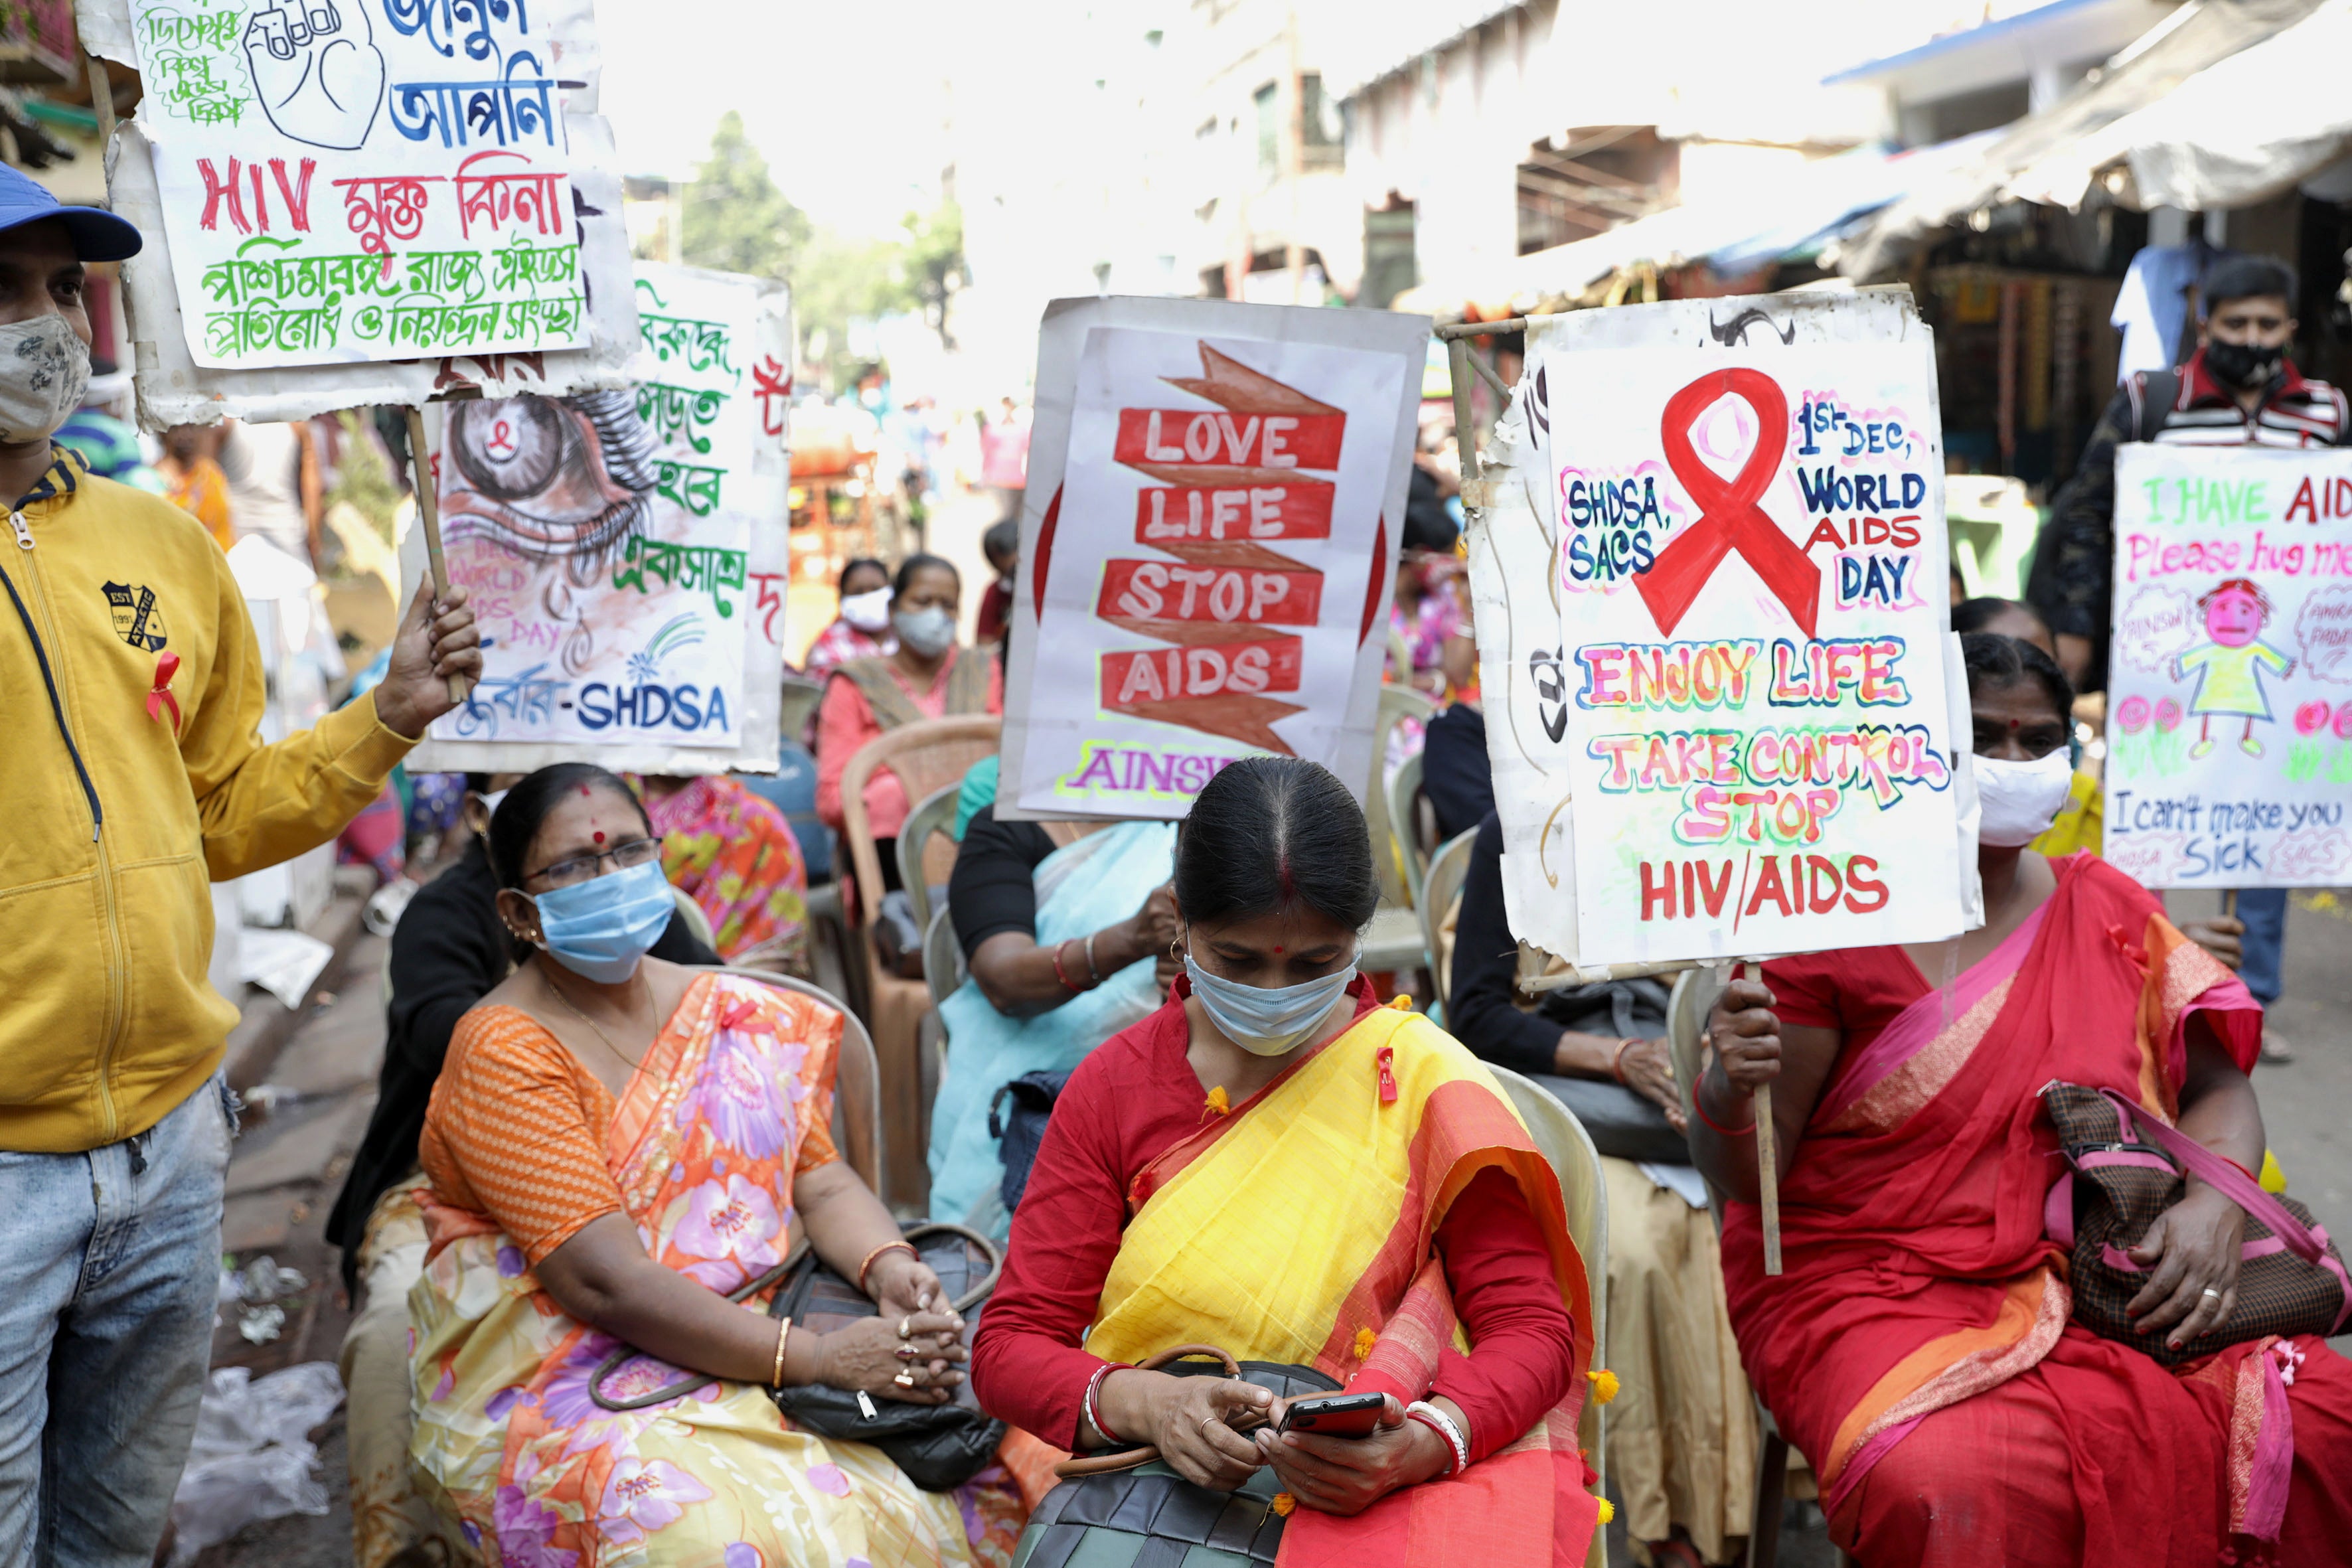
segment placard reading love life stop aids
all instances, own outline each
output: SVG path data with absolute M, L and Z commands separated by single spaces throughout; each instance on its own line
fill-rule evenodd
M 1325 763 L 1362 799 L 1372 779 L 1371 739 L 1427 327 L 1420 317 L 1195 300 L 1111 299 L 1055 303 L 1042 327 L 1037 400 L 1016 584 L 997 815 L 1002 818 L 1181 818 L 1202 786 L 1222 768 L 1250 754 L 1292 754 Z
M 1524 654 L 1556 702 L 1542 721 L 1564 751 L 1571 800 L 1578 961 L 1586 965 L 1942 940 L 1968 925 L 1953 732 L 1942 451 L 1930 353 L 1916 342 L 1580 350 L 1546 359 L 1554 647 Z

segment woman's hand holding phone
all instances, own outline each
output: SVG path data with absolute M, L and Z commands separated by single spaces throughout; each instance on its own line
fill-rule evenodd
M 1402 1403 L 1384 1394 L 1372 1428 L 1362 1436 L 1335 1436 L 1291 1426 L 1290 1408 L 1307 1401 L 1275 1400 L 1272 1423 L 1254 1435 L 1260 1458 L 1274 1468 L 1284 1489 L 1306 1507 L 1338 1515 L 1355 1515 L 1392 1490 L 1442 1475 L 1452 1466 L 1453 1457 L 1444 1439 L 1421 1423 L 1408 1421 Z

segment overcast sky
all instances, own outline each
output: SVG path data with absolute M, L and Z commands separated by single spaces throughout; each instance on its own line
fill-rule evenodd
M 737 109 L 787 196 L 820 219 L 854 229 L 881 231 L 935 199 L 940 158 L 938 0 L 866 0 L 852 4 L 795 0 L 594 0 L 604 65 L 600 105 L 614 127 L 625 171 L 684 178 L 707 153 L 711 133 L 724 110 Z

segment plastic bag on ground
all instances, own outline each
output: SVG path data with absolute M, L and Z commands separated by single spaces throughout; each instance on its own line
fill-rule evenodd
M 177 1568 L 191 1562 L 204 1548 L 227 1539 L 250 1522 L 298 1513 L 322 1515 L 330 1510 L 327 1490 L 315 1473 L 317 1453 L 308 1436 L 342 1403 L 343 1390 L 335 1364 L 323 1362 L 299 1364 L 254 1381 L 247 1367 L 215 1370 L 202 1401 L 194 1439 L 171 1509 L 176 1532 L 172 1563 Z

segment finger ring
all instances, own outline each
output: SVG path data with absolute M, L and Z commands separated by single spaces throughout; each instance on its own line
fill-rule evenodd
M 904 1340 L 910 1337 L 911 1317 L 903 1317 L 897 1331 L 898 1339 Z
M 2200 1293 L 2203 1297 L 2217 1300 L 2221 1299 L 2222 1292 L 2216 1289 L 2209 1287 L 2203 1289 Z
M 900 1371 L 892 1380 L 895 1384 L 902 1388 L 911 1389 L 917 1384 L 911 1368 Z
M 1208 1426 L 1219 1421 L 1219 1417 L 1213 1414 L 1202 1417 L 1200 1426 L 1201 1432 L 1205 1436 Z

